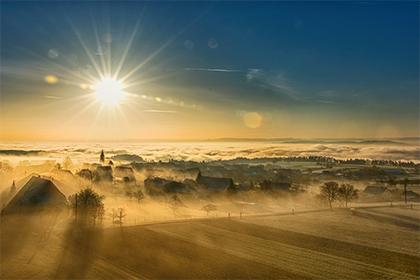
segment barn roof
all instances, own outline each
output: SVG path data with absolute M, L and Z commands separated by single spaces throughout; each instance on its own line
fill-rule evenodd
M 233 186 L 233 180 L 230 178 L 216 177 L 202 176 L 200 172 L 197 178 L 197 183 L 211 190 L 216 190 L 220 191 L 225 190 L 232 186 Z
M 7 204 L 2 210 L 2 214 L 13 213 L 36 208 L 53 207 L 61 207 L 66 205 L 67 201 L 65 196 L 51 180 L 43 178 L 39 176 L 32 176 L 30 179 L 16 194 Z

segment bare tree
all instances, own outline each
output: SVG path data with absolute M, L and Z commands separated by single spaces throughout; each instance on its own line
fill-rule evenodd
M 332 209 L 332 203 L 336 200 L 337 200 L 339 192 L 339 187 L 338 183 L 332 181 L 330 182 L 323 183 L 325 184 L 321 186 L 321 191 L 320 193 L 321 197 L 328 201 L 330 209 Z
M 121 208 L 116 208 L 118 209 L 113 208 L 111 214 L 111 216 L 113 224 L 119 224 L 121 226 L 123 223 L 123 219 L 127 216 L 126 211 L 125 209 Z
M 117 222 L 116 223 L 117 215 L 117 210 L 113 208 L 111 212 L 109 213 L 109 217 L 110 216 L 112 220 L 112 224 L 116 224 Z
M 176 216 L 176 214 L 177 210 L 181 207 L 185 207 L 184 203 L 181 200 L 177 195 L 172 195 L 168 201 L 169 207 L 170 208 L 171 208 L 173 212 L 174 216 Z
M 338 194 L 339 198 L 345 201 L 345 205 L 346 209 L 347 207 L 348 202 L 354 199 L 357 199 L 358 197 L 358 190 L 354 188 L 354 186 L 350 184 L 342 184 L 340 188 L 338 190 Z
M 125 218 L 127 214 L 126 213 L 125 209 L 121 208 L 118 208 L 117 211 L 117 216 L 119 224 L 122 225 L 123 223 L 123 218 Z
M 406 177 L 404 180 L 404 199 L 406 205 L 407 203 L 407 188 L 408 180 Z
M 207 217 L 211 211 L 217 211 L 217 206 L 213 204 L 208 204 L 204 206 L 200 209 L 207 212 Z
M 133 192 L 133 197 L 136 198 L 138 203 L 139 203 L 144 199 L 144 195 L 142 191 L 140 190 L 136 190 L 138 191 Z

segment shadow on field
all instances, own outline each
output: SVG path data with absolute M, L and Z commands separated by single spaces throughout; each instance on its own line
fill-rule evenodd
M 42 245 L 47 243 L 59 216 L 63 212 L 57 212 L 46 211 L 29 214 L 25 213 L 14 214 L 1 216 L 0 231 L 0 255 L 2 260 L 9 259 L 22 253 L 37 253 L 35 251 Z
M 369 219 L 374 220 L 378 222 L 385 223 L 406 228 L 412 230 L 419 231 L 420 229 L 420 225 L 419 220 L 414 219 L 406 216 L 399 217 L 398 215 L 393 214 L 383 213 L 370 209 L 359 209 L 355 211 L 354 210 L 353 215 L 360 217 Z
M 57 268 L 54 275 L 52 275 L 52 279 L 83 279 L 91 267 L 92 267 L 96 257 L 95 254 L 102 241 L 102 230 L 98 228 L 78 223 L 73 221 L 68 226 L 63 237 L 63 249 L 57 260 Z
M 41 231 L 41 227 L 36 225 L 43 223 L 39 223 L 38 219 L 35 217 L 23 215 L 12 215 L 8 216 L 2 216 L 1 221 L 0 228 L 1 226 L 0 245 L 1 259 L 6 259 L 11 258 L 19 254 L 22 249 L 26 249 L 29 244 L 31 243 L 29 239 L 32 236 L 38 235 Z

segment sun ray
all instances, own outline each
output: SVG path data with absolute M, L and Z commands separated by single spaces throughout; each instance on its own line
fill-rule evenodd
M 166 42 L 151 54 L 142 62 L 136 66 L 124 76 L 119 80 L 123 82 L 124 82 L 128 79 L 139 70 L 146 65 L 151 61 L 173 42 L 182 34 L 196 22 L 197 22 L 201 15 L 200 15 L 193 21 L 167 40 Z
M 81 45 L 84 50 L 90 61 L 94 67 L 97 73 L 101 78 L 101 79 L 104 78 L 104 75 L 97 63 L 95 59 L 92 55 L 89 49 L 86 44 L 82 38 L 80 34 L 71 21 L 70 20 L 70 24 L 73 30 Z
M 97 50 L 98 54 L 97 54 L 100 58 L 103 74 L 104 72 L 106 77 L 111 75 L 110 70 L 110 69 L 107 68 L 106 62 L 104 56 L 102 45 L 100 41 L 100 40 L 97 29 L 96 23 L 92 18 L 92 23 L 94 31 L 96 41 L 97 45 Z
M 83 80 L 88 83 L 92 83 L 93 79 L 91 80 L 84 77 L 79 73 L 68 68 L 63 65 L 56 63 L 36 53 L 26 49 L 21 48 L 21 50 L 27 53 L 32 56 L 44 61 L 52 66 L 52 68 L 57 68 L 74 77 L 74 78 Z
M 141 20 L 139 19 L 136 24 L 131 35 L 123 54 L 121 58 L 114 74 L 113 73 L 113 78 L 116 80 L 124 64 L 129 51 L 131 47 L 133 41 L 136 36 L 140 22 Z
M 154 82 L 167 78 L 175 76 L 177 73 L 176 71 L 172 71 L 172 72 L 158 76 L 150 77 L 152 78 L 146 79 L 138 80 L 134 82 L 125 82 L 125 87 L 123 88 L 128 89 L 134 87 L 140 86 L 146 84 Z
M 162 50 L 163 50 L 168 46 L 175 40 L 177 36 L 173 36 L 168 40 L 160 47 L 150 55 L 142 62 L 135 67 L 130 71 L 122 78 L 120 79 L 123 83 L 139 70 L 152 60 L 158 55 L 159 55 Z

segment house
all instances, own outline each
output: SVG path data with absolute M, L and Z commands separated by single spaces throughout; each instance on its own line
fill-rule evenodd
M 413 191 L 409 190 L 406 193 L 407 199 L 413 201 L 419 201 L 420 199 L 420 195 L 417 193 Z M 404 196 L 404 193 L 403 194 Z
M 375 195 L 380 195 L 385 193 L 385 192 L 389 191 L 387 187 L 381 186 L 367 186 L 364 190 L 363 192 L 366 194 Z
M 202 176 L 200 171 L 197 176 L 196 181 L 199 185 L 209 190 L 214 191 L 224 191 L 233 188 L 234 186 L 233 180 L 230 178 L 203 176 Z
M 132 167 L 126 166 L 118 166 L 114 168 L 114 174 L 115 178 L 120 179 L 124 182 L 134 182 L 136 181 L 134 172 Z
M 93 179 L 93 174 L 91 170 L 84 168 L 86 169 L 82 169 L 78 172 L 75 174 L 82 178 L 90 181 Z
M 1 213 L 2 215 L 6 214 L 19 213 L 27 211 L 46 209 L 51 209 L 64 208 L 67 204 L 67 200 L 65 196 L 51 180 L 43 178 L 39 176 L 32 176 L 28 182 L 13 196 L 2 210 Z
M 273 182 L 268 180 L 264 180 L 260 185 L 261 186 L 261 190 L 268 191 L 290 191 L 291 189 L 291 184 L 286 182 Z
M 191 180 L 195 180 L 200 172 L 199 168 L 189 168 L 181 171 L 184 180 L 188 179 Z
M 113 174 L 112 167 L 110 166 L 98 166 L 95 171 L 93 177 L 95 181 L 99 181 L 112 182 L 113 180 Z
M 180 182 L 172 181 L 170 181 L 170 182 L 164 185 L 164 188 L 165 192 L 170 193 L 188 193 L 189 191 L 188 187 L 184 184 Z
M 184 184 L 183 183 L 165 179 L 159 177 L 156 177 L 152 178 L 148 178 L 144 181 L 144 185 L 147 192 L 151 195 L 158 195 L 168 193 L 189 193 L 190 189 Z

